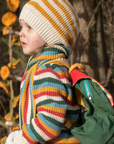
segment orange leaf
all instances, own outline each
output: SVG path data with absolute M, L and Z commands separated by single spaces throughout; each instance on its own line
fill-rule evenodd
M 7 30 L 10 28 L 5 26 L 3 29 L 2 33 L 4 34 L 2 35 L 7 35 Z
M 11 117 L 11 113 L 10 112 L 4 116 L 4 118 L 6 121 L 10 121 Z
M 16 68 L 16 64 L 14 62 L 12 65 L 13 70 L 14 69 Z M 11 63 L 9 63 L 7 64 L 10 69 L 11 67 Z
M 19 41 L 19 37 L 17 35 L 13 35 L 13 42 L 15 42 Z
M 19 126 L 17 126 L 13 128 L 12 131 L 19 130 Z
M 6 139 L 7 137 L 6 136 L 4 137 L 0 140 L 1 144 L 5 144 Z
M 10 121 L 11 119 L 11 113 L 10 112 L 8 113 L 4 116 L 4 118 L 6 121 Z M 18 119 L 19 118 L 19 114 L 14 114 L 13 119 L 14 120 Z
M 12 118 L 15 120 L 19 118 L 19 114 L 17 114 Z
M 19 100 L 20 96 L 19 94 L 18 96 L 14 97 L 13 103 L 13 107 L 15 107 L 19 104 Z
M 17 16 L 14 14 L 10 12 L 8 12 L 3 15 L 1 20 L 2 22 L 5 26 L 9 26 L 13 24 L 16 20 Z
M 0 87 L 2 87 L 6 92 L 8 95 L 10 93 L 8 89 L 4 83 L 0 82 Z
M 19 6 L 19 0 L 7 0 L 7 4 L 10 10 L 14 12 L 15 11 L 16 11 Z
M 12 68 L 15 69 L 17 64 L 20 62 L 20 59 L 16 60 L 16 61 L 12 63 Z M 11 63 L 9 63 L 7 64 L 10 69 L 11 67 Z
M 4 81 L 8 76 L 9 76 L 10 72 L 8 67 L 6 66 L 2 66 L 1 69 L 1 76 Z

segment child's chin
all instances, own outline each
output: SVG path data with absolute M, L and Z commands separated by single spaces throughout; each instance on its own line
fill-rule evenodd
M 31 55 L 29 52 L 23 51 L 23 54 L 27 55 Z

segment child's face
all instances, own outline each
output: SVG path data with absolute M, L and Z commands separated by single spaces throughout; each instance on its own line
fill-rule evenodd
M 29 55 L 34 55 L 36 52 L 40 53 L 45 44 L 45 41 L 37 34 L 38 33 L 34 31 L 24 20 L 20 20 L 20 25 L 22 28 L 19 34 L 20 36 L 20 41 L 23 48 L 23 53 Z

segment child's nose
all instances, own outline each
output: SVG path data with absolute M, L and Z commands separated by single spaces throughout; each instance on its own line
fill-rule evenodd
M 22 29 L 21 30 L 19 33 L 19 36 L 22 37 L 22 36 L 25 37 L 25 35 Z

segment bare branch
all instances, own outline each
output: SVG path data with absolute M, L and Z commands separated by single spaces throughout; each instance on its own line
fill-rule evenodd
M 20 76 L 10 74 L 9 77 L 9 79 L 15 79 L 19 81 L 21 81 L 22 77 L 18 77 Z
M 99 7 L 100 6 L 102 1 L 100 0 L 97 5 L 95 9 L 93 10 L 93 14 L 90 21 L 89 22 L 87 29 L 88 29 L 92 26 L 90 25 L 94 23 L 93 22 L 95 16 L 98 11 Z
M 19 31 L 15 31 L 12 29 L 8 29 L 7 32 L 7 34 L 14 35 L 18 35 L 19 37 Z
M 4 105 L 3 104 L 1 100 L 0 99 L 0 104 L 2 107 L 4 111 L 4 116 L 6 114 L 6 110 Z

